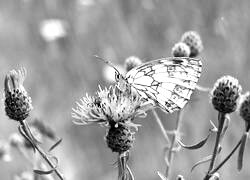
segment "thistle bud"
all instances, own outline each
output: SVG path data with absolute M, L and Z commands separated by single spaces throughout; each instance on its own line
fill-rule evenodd
M 23 82 L 26 76 L 26 70 L 23 68 L 17 71 L 15 70 L 10 71 L 7 75 L 6 75 L 4 84 L 5 102 L 5 111 L 7 116 L 11 119 L 18 121 L 22 121 L 28 117 L 30 112 L 32 109 L 31 99 L 28 95 L 23 85 Z
M 182 42 L 186 44 L 190 47 L 191 53 L 190 52 L 190 57 L 195 57 L 199 55 L 203 49 L 203 46 L 202 41 L 200 36 L 197 32 L 193 31 L 187 31 L 189 32 L 185 32 L 182 36 L 181 41 Z
M 242 96 L 242 98 L 241 102 L 239 106 L 239 113 L 240 115 L 245 121 L 247 125 L 247 128 L 249 128 L 250 124 L 250 92 L 247 92 L 246 94 Z
M 216 82 L 211 93 L 211 97 L 212 103 L 215 109 L 220 112 L 223 113 L 231 113 L 235 111 L 237 107 L 237 103 L 241 92 L 241 87 L 239 84 L 238 80 L 230 76 L 224 76 L 219 79 Z
M 183 42 L 179 42 L 175 44 L 172 49 L 172 55 L 175 57 L 189 57 L 190 55 L 190 47 L 184 43 Z
M 134 135 L 128 127 L 124 125 L 118 124 L 114 125 L 112 125 L 108 130 L 107 134 L 106 135 L 106 142 L 108 146 L 113 152 L 122 153 L 129 150 L 131 148 L 134 141 Z
M 125 61 L 125 66 L 126 72 L 130 71 L 132 69 L 137 66 L 141 64 L 142 62 L 138 57 L 134 56 L 132 56 L 128 57 Z

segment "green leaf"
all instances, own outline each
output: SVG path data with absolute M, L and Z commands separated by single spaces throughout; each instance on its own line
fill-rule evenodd
M 205 139 L 202 140 L 196 144 L 192 145 L 186 145 L 180 141 L 178 139 L 178 142 L 180 145 L 181 146 L 184 148 L 192 150 L 198 149 L 202 147 L 204 144 L 205 146 L 205 144 L 210 136 L 211 132 L 210 132 Z
M 127 164 L 127 167 L 128 177 L 129 175 L 128 180 L 134 180 L 134 177 L 131 170 Z
M 53 171 L 56 169 L 52 169 L 47 171 L 41 170 L 33 170 L 36 174 L 43 175 L 47 175 L 53 173 Z
M 160 180 L 168 180 L 161 172 L 157 171 L 158 176 L 162 179 Z
M 202 159 L 196 163 L 194 165 L 191 169 L 191 172 L 198 166 L 205 163 L 210 161 L 212 159 L 212 155 L 208 155 L 210 156 L 207 156 Z
M 244 153 L 246 142 L 248 135 L 248 134 L 249 133 L 245 132 L 242 137 L 242 141 L 240 147 L 238 155 L 237 164 L 237 168 L 239 172 L 242 168 L 243 166 L 243 159 Z
M 62 142 L 62 138 L 58 140 L 55 144 L 50 147 L 49 152 L 51 151 L 56 147 Z
M 212 127 L 210 130 L 212 132 L 217 132 L 218 130 L 218 129 L 214 123 L 210 120 L 210 123 Z

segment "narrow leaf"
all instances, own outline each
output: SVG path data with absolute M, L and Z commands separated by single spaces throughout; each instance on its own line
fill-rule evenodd
M 221 142 L 225 134 L 227 129 L 228 129 L 230 121 L 230 117 L 228 116 L 226 116 L 225 119 L 224 125 L 220 138 L 220 140 Z
M 128 179 L 131 180 L 135 180 L 131 170 L 127 164 L 128 177 L 129 175 Z
M 168 180 L 161 172 L 157 171 L 158 176 L 162 179 L 160 180 Z
M 196 144 L 192 145 L 188 145 L 190 146 L 184 144 L 180 141 L 178 139 L 178 142 L 180 145 L 181 146 L 184 148 L 192 150 L 198 149 L 202 147 L 204 144 L 205 146 L 205 144 L 210 136 L 211 133 L 209 133 L 206 138 Z
M 50 147 L 49 152 L 53 150 L 55 148 L 62 142 L 62 138 L 60 138 L 55 144 Z
M 20 133 L 25 139 L 27 141 L 31 144 L 31 147 L 33 148 L 34 154 L 36 152 L 35 145 L 31 139 L 27 136 L 23 128 L 23 125 L 20 125 L 18 128 L 18 129 Z
M 214 123 L 210 120 L 210 124 L 212 125 L 212 129 L 210 129 L 210 131 L 215 132 L 219 131 L 218 130 L 218 129 Z
M 212 155 L 208 155 L 210 156 L 207 156 L 202 159 L 196 163 L 194 165 L 191 169 L 191 172 L 198 166 L 205 163 L 210 161 L 212 159 Z
M 47 175 L 53 173 L 53 171 L 56 169 L 52 169 L 47 171 L 41 170 L 33 170 L 36 174 L 43 175 Z
M 243 166 L 243 157 L 245 148 L 246 142 L 248 135 L 248 134 L 249 133 L 245 132 L 242 137 L 242 141 L 240 147 L 238 155 L 237 164 L 237 168 L 239 172 L 242 168 Z

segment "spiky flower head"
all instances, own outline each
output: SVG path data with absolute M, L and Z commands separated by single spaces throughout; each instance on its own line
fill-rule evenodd
M 117 123 L 130 125 L 136 127 L 136 125 L 132 122 L 135 117 L 140 116 L 145 116 L 145 111 L 149 106 L 146 105 L 139 96 L 133 95 L 132 92 L 123 92 L 116 86 L 111 86 L 107 90 L 107 88 L 103 89 L 100 87 L 95 96 L 89 96 L 87 95 L 80 100 L 80 102 L 76 102 L 77 104 L 76 108 L 72 108 L 72 116 L 75 120 L 74 122 L 77 124 L 86 125 L 84 124 L 97 123 L 103 125 L 105 125 L 109 127 L 111 123 Z
M 216 82 L 211 92 L 211 100 L 213 105 L 216 110 L 222 113 L 231 113 L 235 111 L 237 107 L 238 100 L 242 89 L 238 81 L 238 80 L 233 77 L 229 76 L 224 76 L 219 79 Z
M 175 44 L 172 49 L 172 55 L 175 57 L 189 57 L 190 55 L 190 47 L 186 44 L 182 42 L 179 42 Z
M 239 105 L 239 113 L 240 115 L 245 121 L 248 125 L 249 127 L 250 125 L 250 92 L 246 92 L 241 98 L 241 101 Z
M 23 68 L 17 71 L 15 70 L 10 71 L 7 75 L 6 75 L 4 84 L 5 102 L 5 111 L 7 116 L 11 119 L 18 121 L 22 121 L 28 117 L 30 112 L 33 108 L 31 103 L 32 103 L 31 99 L 24 87 L 23 84 L 24 80 L 26 76 L 26 69 Z
M 139 65 L 143 63 L 142 62 L 138 57 L 134 56 L 132 56 L 128 57 L 125 61 L 125 66 L 126 72 L 130 71 L 130 70 Z
M 134 136 L 134 132 L 131 131 L 130 127 L 120 124 L 114 125 L 116 124 L 111 123 L 110 127 L 107 132 L 106 137 L 105 139 L 108 146 L 113 152 L 116 152 L 120 154 L 127 151 L 131 148 L 133 143 L 135 139 Z
M 185 43 L 186 44 L 190 47 L 191 53 L 190 52 L 190 57 L 195 57 L 199 55 L 203 49 L 203 46 L 202 41 L 200 36 L 197 32 L 193 31 L 188 31 L 183 34 L 181 38 L 181 42 Z

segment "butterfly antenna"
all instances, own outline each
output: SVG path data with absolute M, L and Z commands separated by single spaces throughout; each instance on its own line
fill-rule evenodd
M 99 60 L 103 61 L 111 67 L 118 73 L 120 74 L 117 68 L 115 68 L 115 66 L 109 61 L 103 58 L 98 56 L 99 55 L 95 55 L 93 56 Z

